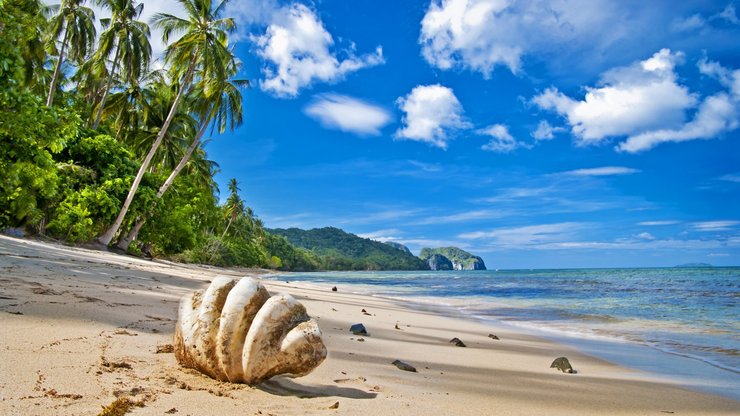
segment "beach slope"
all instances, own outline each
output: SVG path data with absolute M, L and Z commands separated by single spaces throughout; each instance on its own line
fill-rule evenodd
M 740 402 L 667 385 L 552 342 L 471 321 L 418 310 L 383 299 L 350 294 L 319 286 L 269 280 L 262 281 L 271 293 L 290 293 L 305 305 L 309 314 L 318 320 L 329 354 L 325 362 L 307 377 L 292 379 L 279 377 L 254 387 L 219 382 L 179 366 L 170 350 L 180 297 L 193 290 L 206 287 L 217 274 L 237 276 L 260 273 L 151 261 L 104 252 L 0 236 L 0 414 L 14 415 L 37 414 L 62 415 L 95 414 L 118 399 L 133 406 L 130 414 L 204 414 L 285 415 L 297 414 L 398 415 L 435 414 L 476 415 L 599 415 L 725 415 L 740 413 Z M 550 363 L 559 356 L 567 356 L 578 374 L 565 374 L 550 368 Z M 370 335 L 360 337 L 349 332 L 350 325 L 363 322 Z M 415 367 L 417 372 L 402 371 L 391 363 L 398 359 Z M 467 345 L 464 349 L 448 342 L 455 336 Z M 488 338 L 492 332 L 501 339 Z

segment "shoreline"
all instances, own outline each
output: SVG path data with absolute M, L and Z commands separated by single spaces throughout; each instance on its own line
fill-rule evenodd
M 142 402 L 144 408 L 135 408 L 130 414 L 160 414 L 174 410 L 179 414 L 254 413 L 291 414 L 518 414 L 581 415 L 605 414 L 737 414 L 740 402 L 720 396 L 696 392 L 654 380 L 634 380 L 637 372 L 582 353 L 574 348 L 508 328 L 413 309 L 409 304 L 322 288 L 309 288 L 271 278 L 261 280 L 271 293 L 287 292 L 296 297 L 319 323 L 330 355 L 323 364 L 306 377 L 291 379 L 279 377 L 255 387 L 218 382 L 177 365 L 171 353 L 156 353 L 157 347 L 171 342 L 180 297 L 191 290 L 202 288 L 217 274 L 240 276 L 243 272 L 147 260 L 2 236 L 0 240 L 1 291 L 0 298 L 0 402 L 1 414 L 91 414 L 121 396 Z M 557 356 L 567 356 L 579 374 L 564 374 L 548 367 Z M 362 341 L 348 332 L 349 325 L 362 321 L 371 334 Z M 401 371 L 389 363 L 396 358 L 416 366 L 418 374 Z M 461 349 L 448 342 L 457 336 L 469 346 Z M 488 338 L 488 332 L 500 336 L 499 342 Z
M 637 380 L 659 380 L 665 383 L 691 389 L 695 391 L 713 394 L 740 401 L 739 378 L 740 372 L 719 362 L 715 363 L 711 359 L 665 348 L 642 341 L 633 339 L 616 331 L 598 333 L 570 328 L 565 329 L 563 323 L 553 327 L 546 321 L 518 320 L 502 319 L 494 315 L 483 315 L 479 313 L 479 302 L 487 302 L 491 305 L 498 305 L 495 301 L 484 300 L 480 298 L 432 296 L 396 293 L 390 294 L 385 288 L 391 286 L 349 283 L 347 278 L 334 281 L 324 276 L 340 272 L 313 272 L 322 278 L 318 284 L 307 280 L 300 280 L 292 283 L 305 285 L 310 288 L 335 285 L 354 294 L 384 299 L 415 310 L 438 313 L 453 318 L 468 320 L 505 328 L 568 346 L 591 356 L 637 371 L 633 378 Z M 284 273 L 269 277 L 271 279 L 290 279 L 291 273 Z M 468 309 L 470 300 L 476 303 L 477 308 Z M 308 275 L 313 274 L 307 272 L 299 274 Z M 374 294 L 377 290 L 382 294 Z
M 640 381 L 657 381 L 701 392 L 719 395 L 734 400 L 740 401 L 740 393 L 737 389 L 737 371 L 712 362 L 703 358 L 666 350 L 653 346 L 614 336 L 588 334 L 580 332 L 564 332 L 558 329 L 550 329 L 544 326 L 531 324 L 527 321 L 506 321 L 493 317 L 466 313 L 455 304 L 433 304 L 434 299 L 430 297 L 423 297 L 426 302 L 416 300 L 412 297 L 398 298 L 391 296 L 370 294 L 363 291 L 353 291 L 352 294 L 386 300 L 402 307 L 407 307 L 417 311 L 437 313 L 443 316 L 455 319 L 468 320 L 552 341 L 572 348 L 582 353 L 634 371 L 629 378 Z M 303 282 L 290 282 L 311 289 L 317 289 L 316 284 Z M 281 276 L 290 277 L 290 272 L 269 277 L 278 280 Z

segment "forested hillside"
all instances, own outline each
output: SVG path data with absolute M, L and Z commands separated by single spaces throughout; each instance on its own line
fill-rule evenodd
M 328 227 L 309 230 L 303 230 L 296 228 L 268 230 L 272 233 L 286 237 L 293 245 L 308 250 L 319 257 L 320 269 L 333 270 L 423 270 L 428 269 L 425 263 L 411 253 L 384 243 L 362 238 L 334 227 Z
M 64 0 L 50 7 L 37 0 L 1 0 L 0 11 L 0 230 L 12 227 L 28 234 L 51 237 L 72 243 L 98 242 L 137 254 L 164 256 L 187 262 L 309 270 L 319 267 L 311 253 L 293 247 L 283 238 L 266 233 L 262 223 L 243 200 L 235 179 L 229 184 L 226 202 L 219 204 L 220 193 L 214 178 L 219 166 L 209 158 L 202 145 L 209 134 L 235 128 L 243 120 L 242 89 L 248 82 L 238 78 L 240 68 L 228 36 L 235 30 L 234 20 L 222 14 L 220 3 L 202 0 L 186 0 L 187 20 L 161 12 L 150 23 L 138 20 L 144 4 L 131 0 L 101 0 L 97 3 L 113 16 L 99 21 L 102 31 L 96 34 L 96 16 L 83 0 Z M 163 70 L 151 67 L 150 24 L 162 29 L 168 45 Z

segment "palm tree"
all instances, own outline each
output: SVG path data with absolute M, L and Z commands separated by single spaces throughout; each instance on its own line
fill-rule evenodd
M 29 22 L 31 25 L 30 29 L 34 35 L 24 39 L 20 49 L 24 64 L 24 81 L 27 86 L 36 87 L 36 80 L 43 80 L 44 64 L 46 57 L 46 53 L 43 40 L 48 23 L 46 17 L 49 13 L 48 6 L 44 5 L 38 0 L 25 0 L 27 1 L 15 2 L 14 6 L 19 8 L 26 13 L 30 18 Z M 40 95 L 46 93 L 46 89 L 44 88 Z
M 115 221 L 105 234 L 98 239 L 101 244 L 108 245 L 118 231 L 133 199 L 143 176 L 163 139 L 185 92 L 189 89 L 196 69 L 200 67 L 201 75 L 207 78 L 222 79 L 228 77 L 226 67 L 230 53 L 228 46 L 228 33 L 235 29 L 235 21 L 231 18 L 219 18 L 229 0 L 223 0 L 216 8 L 212 7 L 212 0 L 177 0 L 183 5 L 188 16 L 187 20 L 168 14 L 160 13 L 155 16 L 153 21 L 155 26 L 163 30 L 163 41 L 167 44 L 171 35 L 178 33 L 184 34 L 167 48 L 165 58 L 166 62 L 174 73 L 180 75 L 179 90 L 168 115 L 157 137 L 142 164 L 132 184 L 129 192 Z
M 85 0 L 62 0 L 60 5 L 51 6 L 47 9 L 49 13 L 57 12 L 49 21 L 48 44 L 50 49 L 56 50 L 56 41 L 61 38 L 61 46 L 58 51 L 58 57 L 50 85 L 46 106 L 51 107 L 65 53 L 69 46 L 69 57 L 74 61 L 79 63 L 83 62 L 89 51 L 93 49 L 96 31 L 94 25 L 95 16 L 91 8 L 82 6 Z
M 109 73 L 108 68 L 98 61 L 90 59 L 86 61 L 79 66 L 74 74 L 71 78 L 72 82 L 76 83 L 76 88 L 79 96 L 86 103 L 94 103 L 99 101 L 106 83 Z
M 229 182 L 228 187 L 230 194 L 224 207 L 225 211 L 225 215 L 228 219 L 228 222 L 222 234 L 221 239 L 225 237 L 234 220 L 235 220 L 245 212 L 244 202 L 238 194 L 240 190 L 236 179 L 232 178 Z
M 167 117 L 170 109 L 178 91 L 178 86 L 163 82 L 150 86 L 151 93 L 147 102 L 145 112 L 140 119 L 141 123 L 138 127 L 129 131 L 127 135 L 121 137 L 140 159 L 144 157 L 160 133 L 160 128 Z M 188 144 L 196 134 L 197 122 L 187 110 L 188 104 L 179 107 L 171 122 L 169 127 L 159 147 L 152 158 L 149 170 L 151 172 L 169 170 L 173 169 L 182 156 Z
M 109 8 L 112 12 L 112 17 L 108 19 L 101 19 L 101 24 L 105 29 L 99 40 L 99 46 L 96 56 L 98 60 L 104 61 L 109 58 L 115 47 L 115 53 L 106 86 L 103 91 L 103 95 L 98 105 L 98 109 L 92 125 L 92 129 L 97 129 L 101 118 L 107 97 L 111 89 L 118 65 L 122 62 L 123 73 L 128 81 L 136 80 L 139 76 L 148 66 L 152 51 L 149 41 L 150 32 L 147 24 L 134 19 L 139 17 L 143 9 L 144 4 L 138 4 L 133 0 L 96 0 L 97 4 Z
M 249 80 L 207 80 L 202 78 L 196 89 L 198 93 L 194 100 L 196 105 L 200 103 L 200 127 L 196 136 L 175 168 L 160 188 L 156 196 L 159 200 L 170 187 L 176 178 L 189 161 L 194 151 L 199 148 L 204 134 L 207 129 L 208 125 L 212 123 L 211 132 L 215 129 L 222 134 L 228 128 L 232 131 L 242 123 L 242 97 L 238 87 L 245 87 L 249 85 Z M 142 215 L 137 221 L 126 237 L 120 240 L 117 245 L 121 249 L 126 250 L 132 241 L 136 239 L 141 228 L 148 218 Z M 232 72 L 236 72 L 238 68 L 234 59 Z
M 159 88 L 166 84 L 163 70 L 155 70 L 142 74 L 123 89 L 111 94 L 104 107 L 104 115 L 114 117 L 116 129 L 116 140 L 127 142 L 128 135 L 133 135 L 140 127 L 148 124 L 150 109 L 155 101 L 155 97 Z

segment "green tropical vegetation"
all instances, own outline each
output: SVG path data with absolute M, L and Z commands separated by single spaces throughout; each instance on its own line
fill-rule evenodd
M 233 19 L 222 16 L 225 3 L 208 0 L 179 0 L 188 15 L 186 19 L 159 13 L 150 23 L 163 30 L 165 41 L 170 41 L 162 71 L 151 68 L 150 24 L 138 20 L 144 5 L 133 0 L 95 0 L 96 5 L 109 9 L 111 17 L 100 21 L 102 32 L 96 36 L 94 12 L 84 0 L 64 0 L 50 7 L 37 0 L 0 0 L 0 207 L 0 229 L 21 228 L 30 233 L 70 242 L 115 244 L 131 253 L 163 256 L 182 261 L 220 265 L 269 267 L 287 270 L 315 270 L 321 265 L 316 256 L 289 243 L 285 238 L 267 233 L 262 223 L 241 197 L 235 179 L 229 185 L 229 196 L 222 205 L 214 177 L 219 167 L 202 148 L 209 132 L 222 132 L 242 124 L 242 89 L 249 83 L 234 78 L 240 70 L 228 38 L 235 27 Z
M 287 238 L 290 243 L 309 252 L 317 257 L 319 269 L 326 270 L 425 270 L 429 267 L 420 259 L 409 252 L 391 245 L 360 237 L 337 228 L 331 227 L 305 230 L 296 228 L 280 229 L 269 229 L 270 233 Z

